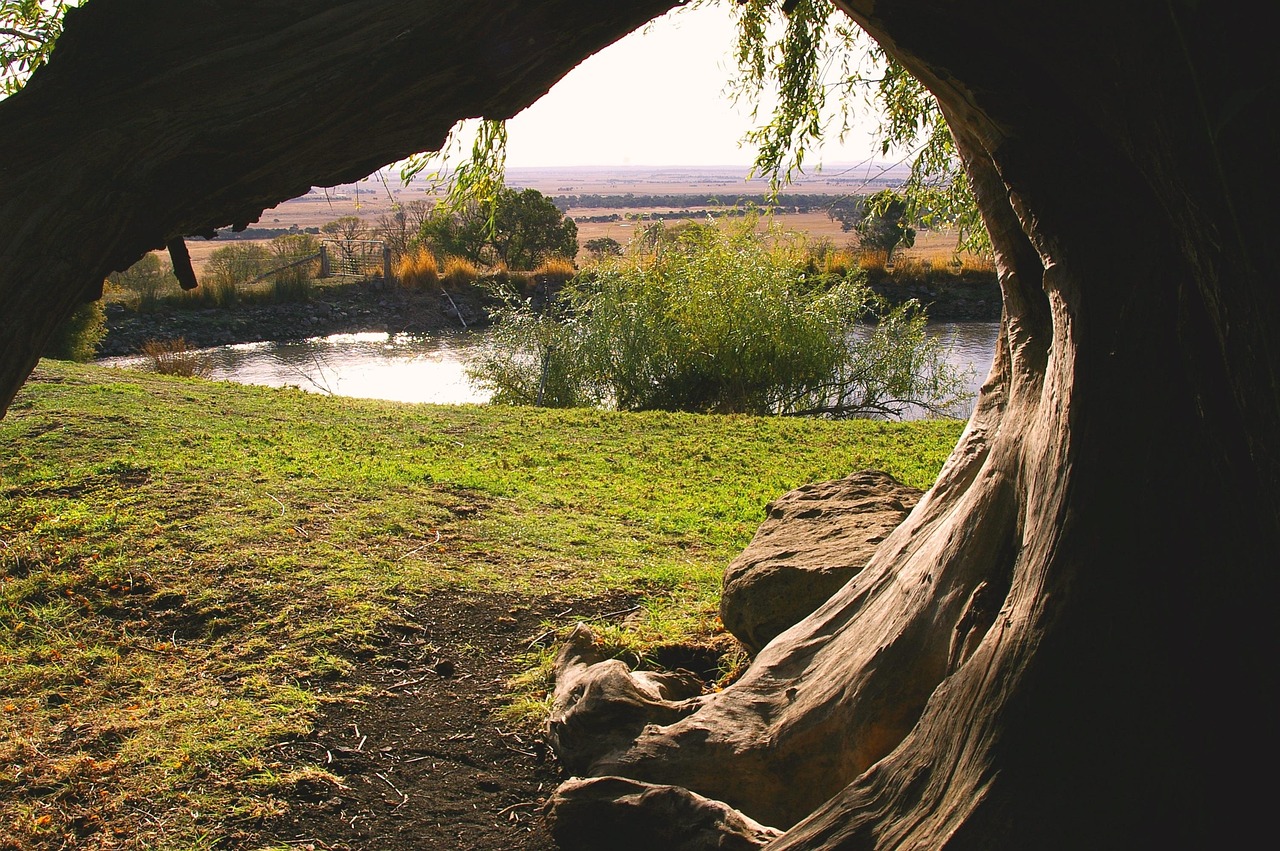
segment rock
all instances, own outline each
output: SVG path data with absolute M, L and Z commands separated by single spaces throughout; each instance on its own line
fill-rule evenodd
M 922 496 L 921 490 L 902 484 L 884 472 L 865 470 L 836 481 L 805 485 L 786 494 L 766 506 L 767 517 L 746 549 L 728 566 L 724 577 L 720 613 L 724 626 L 754 654 L 777 635 L 810 614 L 863 568 L 879 544 L 906 516 Z
M 654 851 L 753 851 L 782 835 L 781 831 L 758 823 L 724 803 L 703 797 L 681 787 L 649 784 L 618 777 L 571 779 L 560 786 L 549 801 L 548 822 L 553 836 L 563 851 Z
M 643 671 L 632 672 L 621 660 L 605 658 L 597 649 L 594 635 L 587 626 L 579 624 L 559 653 L 555 665 L 555 684 L 553 708 L 548 721 L 548 741 L 566 770 L 573 774 L 585 774 L 599 758 L 629 745 L 647 724 L 671 724 L 695 709 L 704 685 L 695 675 L 685 672 L 662 673 Z

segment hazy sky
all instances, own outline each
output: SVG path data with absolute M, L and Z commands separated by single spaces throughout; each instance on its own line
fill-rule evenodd
M 540 100 L 509 123 L 508 166 L 617 165 L 749 165 L 755 154 L 737 143 L 752 125 L 748 105 L 734 106 L 724 91 L 733 65 L 734 28 L 729 11 L 716 5 L 667 15 L 646 31 L 634 33 L 584 62 Z M 833 140 L 820 152 L 823 163 L 858 163 L 871 157 L 872 146 L 866 131 L 858 125 L 842 145 Z

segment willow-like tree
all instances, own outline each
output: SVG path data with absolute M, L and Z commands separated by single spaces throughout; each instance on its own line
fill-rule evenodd
M 588 770 L 686 786 L 786 830 L 772 849 L 1236 847 L 1269 835 L 1264 779 L 1273 739 L 1275 554 L 1280 551 L 1280 289 L 1260 271 L 1275 221 L 1268 168 L 1277 77 L 1269 31 L 1242 2 L 1046 0 L 842 0 L 837 4 L 936 96 L 966 169 L 996 255 L 1006 305 L 998 351 L 972 420 L 935 486 L 857 578 L 816 613 L 770 643 L 735 686 L 692 703 L 592 762 Z M 173 238 L 255 220 L 263 208 L 319 185 L 356 179 L 415 150 L 437 146 L 459 117 L 510 117 L 579 61 L 672 5 L 671 0 L 498 2 L 216 0 L 200 3 L 93 0 L 71 15 L 50 63 L 0 109 L 0 404 L 8 405 L 55 325 L 112 272 Z M 631 834 L 601 837 L 602 847 L 624 847 Z

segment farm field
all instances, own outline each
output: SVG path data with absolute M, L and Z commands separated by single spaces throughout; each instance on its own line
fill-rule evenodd
M 548 196 L 575 194 L 625 195 L 677 195 L 717 192 L 730 204 L 737 196 L 758 195 L 768 192 L 767 180 L 747 180 L 745 168 L 586 168 L 510 168 L 507 179 L 510 185 L 536 189 Z M 430 200 L 434 195 L 425 180 L 403 186 L 397 174 L 389 173 L 328 189 L 318 188 L 266 211 L 252 227 L 314 229 L 343 216 L 359 216 L 371 225 L 398 205 Z M 868 194 L 899 182 L 903 176 L 901 167 L 867 166 L 832 166 L 818 174 L 803 176 L 785 190 L 790 194 Z M 828 215 L 812 213 L 780 214 L 776 218 L 784 228 L 843 245 L 851 238 Z M 952 255 L 955 234 L 943 231 L 919 234 L 916 248 L 903 250 L 902 256 L 930 259 Z M 609 236 L 625 244 L 634 231 L 634 223 L 626 222 L 578 223 L 580 245 L 593 238 Z M 572 217 L 634 214 L 668 212 L 660 208 L 573 208 L 567 214 Z M 187 243 L 197 270 L 225 240 L 192 239 Z

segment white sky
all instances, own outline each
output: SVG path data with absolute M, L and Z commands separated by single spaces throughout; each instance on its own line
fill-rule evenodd
M 507 164 L 514 167 L 584 165 L 747 165 L 755 158 L 752 150 L 738 143 L 753 125 L 748 104 L 734 106 L 725 91 L 733 66 L 734 25 L 729 10 L 718 4 L 670 14 L 586 60 L 539 101 L 510 121 Z M 834 140 L 806 156 L 806 172 L 817 159 L 827 165 L 871 160 L 870 120 L 857 123 L 842 145 Z

